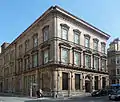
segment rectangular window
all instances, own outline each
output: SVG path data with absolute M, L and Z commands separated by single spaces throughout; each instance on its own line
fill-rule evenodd
M 105 53 L 105 44 L 101 44 L 101 52 L 104 53 Z
M 80 74 L 75 74 L 75 88 L 76 90 L 80 90 Z
M 29 69 L 30 67 L 30 63 L 29 58 L 25 58 L 25 70 L 24 68 L 25 71 Z
M 99 58 L 94 56 L 94 69 L 97 70 L 99 69 Z
M 47 41 L 49 37 L 49 26 L 48 26 L 44 28 L 43 31 L 43 41 Z
M 74 43 L 79 44 L 80 44 L 80 34 L 78 32 L 74 32 Z
M 44 65 L 46 62 L 47 64 L 49 59 L 47 58 L 49 58 L 49 54 L 47 53 L 49 53 L 48 49 L 46 50 L 44 50 Z
M 85 67 L 87 68 L 91 68 L 91 56 L 86 54 L 85 57 Z
M 79 66 L 80 64 L 80 53 L 78 52 L 74 52 L 74 64 Z
M 62 76 L 62 90 L 68 90 L 68 73 L 64 73 L 63 71 Z
M 63 27 L 62 28 L 62 39 L 68 40 L 68 29 L 67 29 Z
M 68 64 L 69 62 L 69 58 L 68 53 L 69 55 L 68 49 L 62 48 L 61 53 L 61 62 Z
M 34 54 L 33 57 L 33 67 L 37 67 L 38 65 L 38 54 Z
M 89 48 L 90 46 L 90 39 L 87 37 L 85 37 L 85 47 Z
M 106 69 L 106 60 L 102 59 L 101 62 L 102 71 L 105 71 Z
M 97 50 L 98 52 L 98 42 L 96 41 L 94 41 L 93 45 L 94 43 L 94 50 Z
M 34 35 L 33 38 L 33 47 L 37 47 L 38 45 L 38 35 Z
M 26 40 L 25 43 L 25 52 L 28 50 L 29 46 L 29 40 Z
M 19 60 L 18 63 L 18 71 L 21 72 L 22 70 L 23 64 L 22 60 Z

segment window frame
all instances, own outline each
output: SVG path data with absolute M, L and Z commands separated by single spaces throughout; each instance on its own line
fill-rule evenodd
M 91 55 L 86 53 L 85 55 L 84 53 L 84 62 L 85 68 L 90 69 L 91 69 Z M 90 61 L 88 61 L 88 66 L 86 66 L 86 62 L 87 64 L 86 60 L 86 56 L 89 56 L 90 57 Z
M 42 31 L 43 33 L 43 42 L 47 41 L 49 38 L 49 25 L 48 25 L 44 27 Z M 47 34 L 45 33 L 47 30 Z M 47 37 L 46 38 L 46 36 L 47 36 Z
M 33 37 L 33 46 L 34 48 L 38 46 L 38 34 L 36 33 Z M 37 40 L 36 42 L 34 41 Z
M 73 31 L 74 33 L 74 43 L 76 44 L 80 44 L 80 33 L 77 31 Z M 75 39 L 75 35 L 77 35 L 78 39 L 78 43 Z
M 70 58 L 70 54 L 69 56 L 70 52 L 69 49 L 64 47 L 61 47 L 60 51 L 61 50 L 60 62 L 64 64 L 69 64 Z M 67 62 L 65 62 L 61 59 L 64 59 L 62 57 L 62 53 L 63 49 L 65 51 L 66 49 L 67 53 L 67 60 L 68 58 Z

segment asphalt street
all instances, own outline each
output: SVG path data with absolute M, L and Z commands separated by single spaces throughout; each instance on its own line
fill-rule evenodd
M 98 97 L 84 96 L 86 97 L 74 97 L 61 99 L 57 99 L 47 98 L 33 99 L 28 98 L 14 97 L 0 97 L 0 102 L 120 102 L 118 101 L 112 101 L 108 99 L 108 96 Z

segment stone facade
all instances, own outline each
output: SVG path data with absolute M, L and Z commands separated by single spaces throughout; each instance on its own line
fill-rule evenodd
M 78 18 L 59 7 L 55 6 L 56 7 L 51 7 L 39 18 L 29 27 L 16 39 L 9 45 L 5 43 L 2 46 L 2 51 L 0 55 L 0 71 L 1 69 L 0 76 L 1 74 L 0 87 L 1 91 L 7 91 L 23 94 L 30 95 L 30 88 L 32 84 L 32 95 L 35 95 L 36 90 L 40 88 L 45 91 L 50 91 L 51 89 L 55 96 L 63 95 L 65 96 L 76 95 L 80 94 L 84 92 L 91 92 L 96 89 L 104 88 L 109 85 L 109 78 L 108 74 L 106 54 L 105 49 L 106 43 L 110 36 L 107 34 L 96 28 L 84 21 Z M 96 50 L 95 49 L 93 41 L 97 41 Z M 98 59 L 96 63 L 94 57 Z M 102 62 L 104 59 L 104 63 Z
M 119 77 L 120 73 L 120 42 L 119 38 L 114 39 L 109 45 L 108 52 L 108 64 L 109 74 L 110 84 L 119 84 L 120 82 L 120 75 Z

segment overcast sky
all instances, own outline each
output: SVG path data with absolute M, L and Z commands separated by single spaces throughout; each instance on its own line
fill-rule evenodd
M 19 35 L 30 25 L 44 12 L 51 6 L 53 5 L 57 5 L 63 8 L 73 14 L 84 20 L 98 28 L 111 35 L 111 37 L 108 42 L 108 43 L 115 38 L 120 36 L 120 0 L 0 0 L 0 45 L 4 42 L 10 42 L 10 43 Z

